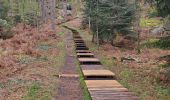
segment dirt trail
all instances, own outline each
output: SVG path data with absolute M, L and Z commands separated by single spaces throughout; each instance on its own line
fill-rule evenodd
M 65 61 L 65 65 L 61 70 L 60 78 L 59 83 L 58 95 L 57 96 L 55 99 L 58 100 L 83 100 L 82 97 L 82 93 L 79 80 L 79 76 L 77 70 L 75 62 L 77 57 L 73 56 L 74 55 L 73 50 L 74 52 L 74 45 L 72 35 L 72 33 L 70 32 L 67 33 L 65 33 L 65 39 L 64 37 L 65 45 L 66 54 Z

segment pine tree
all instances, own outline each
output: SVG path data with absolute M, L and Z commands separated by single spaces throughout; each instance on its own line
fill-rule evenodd
M 124 35 L 131 33 L 132 22 L 135 14 L 135 8 L 134 3 L 129 3 L 129 1 L 127 0 L 98 0 L 98 4 L 99 3 L 97 6 L 97 0 L 86 0 L 85 11 L 85 21 L 86 23 L 90 22 L 91 30 L 93 31 L 95 38 L 97 35 L 97 28 L 98 30 L 98 31 L 100 42 L 105 41 L 110 41 L 113 45 L 113 39 L 114 39 L 116 34 L 120 33 Z

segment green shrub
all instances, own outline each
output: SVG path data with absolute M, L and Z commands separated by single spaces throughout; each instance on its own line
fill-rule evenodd
M 164 23 L 161 21 L 161 20 L 153 18 L 147 19 L 141 18 L 140 21 L 140 26 L 143 27 L 154 27 L 159 26 Z
M 20 23 L 21 21 L 21 16 L 20 15 L 16 15 L 15 17 L 14 15 L 14 22 L 16 23 Z
M 170 92 L 167 88 L 162 86 L 158 84 L 156 84 L 155 87 L 157 98 L 161 99 L 162 100 L 169 100 L 168 97 L 169 99 L 169 94 Z
M 6 20 L 0 19 L 0 28 L 3 28 L 8 26 L 8 24 Z
M 34 13 L 27 13 L 26 15 L 25 13 L 24 21 L 27 22 L 25 23 L 34 27 L 38 24 L 36 23 L 40 21 L 38 21 L 39 17 L 40 16 L 38 16 Z
M 6 20 L 0 19 L 0 38 L 6 39 L 12 37 L 13 35 L 13 34 L 10 30 L 10 26 Z
M 170 44 L 169 46 L 170 42 L 170 37 L 162 37 L 164 38 L 156 39 L 150 39 L 146 41 L 146 42 L 141 45 L 148 48 L 155 48 L 166 49 L 170 49 Z
M 156 8 L 150 8 L 148 12 L 148 16 L 151 18 L 159 16 L 158 15 L 158 10 L 157 12 Z

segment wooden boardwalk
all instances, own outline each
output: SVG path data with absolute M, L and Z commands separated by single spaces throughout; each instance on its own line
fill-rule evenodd
M 77 58 L 80 64 L 81 69 L 84 76 L 84 79 L 89 92 L 92 99 L 93 100 L 138 100 L 140 99 L 136 96 L 131 92 L 130 92 L 117 81 L 114 73 L 108 70 L 105 70 L 99 59 L 95 58 L 94 54 L 90 51 L 83 40 L 79 34 L 73 34 L 73 36 L 75 44 L 75 49 L 77 54 Z

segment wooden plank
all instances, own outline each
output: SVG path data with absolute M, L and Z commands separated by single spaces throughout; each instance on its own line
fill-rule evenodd
M 85 80 L 85 82 L 88 88 L 123 88 L 123 87 L 120 83 L 115 80 Z
M 102 65 L 80 65 L 81 69 L 84 70 L 100 70 L 104 69 Z
M 87 53 L 91 53 L 91 51 L 87 50 L 76 50 L 77 53 L 82 53 L 80 52 Z
M 128 92 L 128 89 L 123 87 L 124 88 L 91 88 L 87 89 L 90 91 L 88 92 L 95 91 L 99 91 L 103 92 L 107 91 L 111 91 L 124 92 Z
M 78 78 L 80 76 L 77 74 L 63 74 L 59 75 L 59 79 L 60 78 L 66 77 L 69 78 L 73 77 Z
M 85 45 L 85 43 L 74 43 L 77 45 Z
M 83 41 L 84 43 L 84 40 L 82 39 L 77 39 L 79 38 L 73 40 L 76 41 Z
M 77 53 L 77 56 L 85 55 L 89 55 L 94 56 L 94 54 L 92 53 Z
M 97 98 L 103 98 L 100 100 L 108 100 L 106 99 L 113 100 L 139 100 L 137 96 L 136 96 L 131 92 L 127 92 L 129 91 L 125 88 L 90 88 L 88 89 L 90 94 L 92 98 L 92 100 L 95 100 Z
M 85 45 L 85 43 L 74 43 L 77 45 Z
M 99 97 L 95 96 L 92 96 L 92 100 L 140 100 L 136 97 L 110 97 L 104 96 L 100 97 L 99 95 Z
M 112 72 L 108 70 L 82 70 L 83 73 L 85 77 L 94 76 L 100 76 L 98 77 L 102 76 L 100 77 L 105 76 L 115 77 L 115 74 Z
M 76 38 L 73 40 L 78 41 L 83 41 L 83 39 L 81 38 Z
M 88 48 L 85 46 L 76 46 L 76 48 Z
M 83 38 L 80 36 L 73 36 L 73 38 Z
M 99 62 L 99 59 L 95 58 L 79 58 L 77 59 L 81 62 L 90 62 L 88 61 L 93 62 Z

